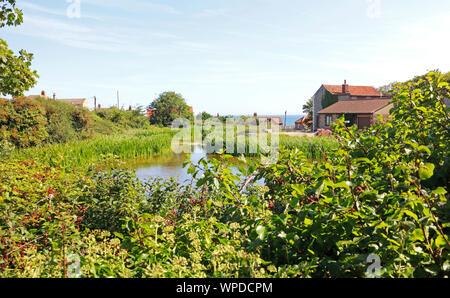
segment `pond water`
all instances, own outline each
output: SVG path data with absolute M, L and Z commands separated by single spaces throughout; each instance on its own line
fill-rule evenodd
M 162 178 L 167 179 L 172 177 L 181 183 L 190 183 L 192 176 L 187 173 L 187 168 L 183 168 L 183 164 L 187 159 L 187 154 L 176 154 L 171 151 L 160 155 L 157 155 L 143 161 L 132 162 L 130 165 L 136 172 L 137 177 L 142 180 L 147 180 L 153 178 Z M 207 158 L 207 152 L 200 146 L 194 146 L 191 154 L 191 161 L 196 163 L 203 158 Z
M 167 153 L 155 156 L 142 161 L 136 161 L 128 163 L 128 166 L 136 171 L 136 176 L 141 180 L 146 180 L 154 178 L 161 178 L 168 179 L 174 177 L 180 184 L 190 184 L 193 177 L 187 173 L 188 168 L 184 168 L 183 165 L 187 158 L 187 154 L 176 154 L 169 150 Z M 209 155 L 203 147 L 199 146 L 193 146 L 191 154 L 191 161 L 196 164 L 203 158 L 207 159 L 207 160 L 215 157 L 215 155 Z M 232 166 L 228 166 L 235 174 L 239 172 L 237 168 Z M 262 184 L 262 180 L 256 183 Z M 236 158 L 236 163 L 239 163 Z

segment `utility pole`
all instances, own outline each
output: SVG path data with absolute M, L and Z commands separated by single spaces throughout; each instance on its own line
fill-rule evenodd
M 120 102 L 119 95 L 119 91 L 117 91 L 117 108 L 120 109 Z
M 95 95 L 94 98 L 94 110 L 97 110 L 97 100 Z
M 285 111 L 285 117 L 284 128 L 286 131 L 287 119 L 287 111 Z

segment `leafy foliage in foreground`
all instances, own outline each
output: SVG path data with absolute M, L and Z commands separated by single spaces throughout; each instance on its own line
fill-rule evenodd
M 341 147 L 323 157 L 323 161 L 310 162 L 300 150 L 282 151 L 276 164 L 266 165 L 254 160 L 236 174 L 219 160 L 201 160 L 197 165 L 189 164 L 189 172 L 196 177 L 192 186 L 180 186 L 174 182 L 151 181 L 147 183 L 136 181 L 133 174 L 117 170 L 105 171 L 95 165 L 82 174 L 31 162 L 9 162 L 0 164 L 0 276 L 17 277 L 47 277 L 70 276 L 99 277 L 367 277 L 368 255 L 378 255 L 382 261 L 381 277 L 448 277 L 450 272 L 449 242 L 450 226 L 448 195 L 448 173 L 444 171 L 449 151 L 450 131 L 449 111 L 443 106 L 443 99 L 449 96 L 449 88 L 436 73 L 431 73 L 423 80 L 398 87 L 391 121 L 381 122 L 361 133 L 355 127 L 347 128 L 342 118 L 333 129 Z M 72 255 L 79 256 L 80 274 L 72 275 L 73 268 Z M 255 182 L 263 179 L 266 186 L 260 186 Z

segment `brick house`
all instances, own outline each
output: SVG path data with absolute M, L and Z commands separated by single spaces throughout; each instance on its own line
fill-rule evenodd
M 298 130 L 306 130 L 310 129 L 311 124 L 312 122 L 309 115 L 308 115 L 301 118 L 295 122 L 295 129 Z
M 356 124 L 360 127 L 366 127 L 372 125 L 377 113 L 388 114 L 390 109 L 388 106 L 393 98 L 389 96 L 385 96 L 373 86 L 349 86 L 345 80 L 343 85 L 322 85 L 317 91 L 313 97 L 313 132 L 319 129 L 328 129 L 333 121 L 345 114 L 351 124 Z M 330 94 L 337 98 L 337 102 L 333 104 L 325 109 L 322 104 L 326 94 Z
M 272 125 L 272 124 L 276 125 L 283 126 L 283 121 L 281 117 L 259 117 L 257 113 L 254 113 L 254 118 L 255 118 L 260 121 L 266 121 Z
M 45 91 L 42 91 L 40 95 L 32 95 L 25 97 L 31 99 L 44 98 L 49 100 L 53 99 L 53 100 L 66 103 L 75 106 L 82 108 L 89 109 L 89 104 L 86 98 L 79 98 L 61 99 L 57 99 L 56 97 L 56 93 L 53 93 L 53 97 L 51 98 L 47 96 Z
M 318 114 L 318 128 L 323 129 L 329 129 L 332 123 L 344 115 L 348 125 L 352 125 L 356 124 L 359 129 L 363 129 L 372 126 L 377 120 L 377 115 L 383 115 L 383 119 L 389 117 L 389 112 L 393 105 L 391 103 L 391 99 L 364 99 L 366 100 L 357 99 L 355 100 L 350 100 L 340 101 L 322 110 Z

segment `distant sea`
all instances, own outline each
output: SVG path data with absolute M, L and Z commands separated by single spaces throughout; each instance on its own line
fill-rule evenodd
M 304 116 L 305 115 L 287 115 L 286 120 L 286 125 L 295 125 L 295 122 Z M 280 117 L 282 120 L 284 125 L 285 119 L 285 115 L 258 115 L 258 117 Z M 243 115 L 246 116 L 253 116 L 251 115 Z M 234 116 L 237 117 L 241 117 L 239 116 Z

